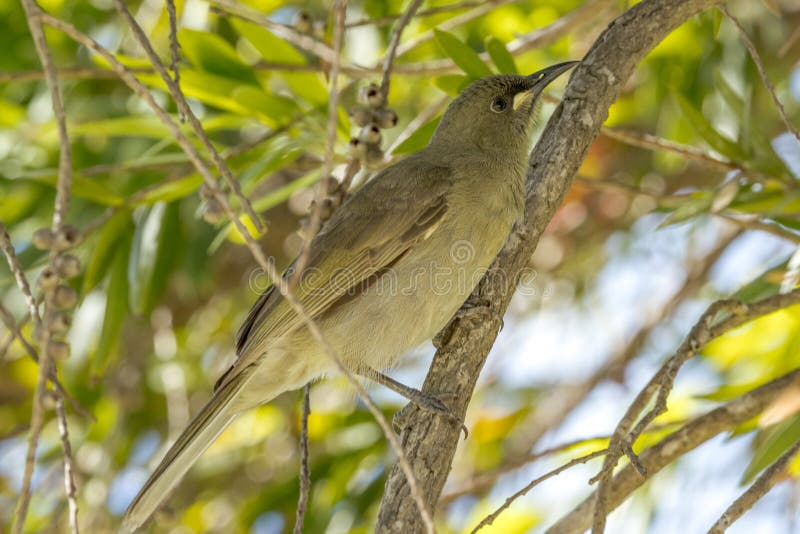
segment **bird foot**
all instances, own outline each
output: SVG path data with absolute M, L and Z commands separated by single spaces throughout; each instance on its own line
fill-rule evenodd
M 441 399 L 458 397 L 455 393 L 444 393 L 433 395 L 426 394 L 419 390 L 413 390 L 407 397 L 411 402 L 404 407 L 394 415 L 392 422 L 394 427 L 397 432 L 401 432 L 407 425 L 408 419 L 413 411 L 420 409 L 446 418 L 460 426 L 466 440 L 469 434 L 468 430 L 463 420 L 452 412 L 444 403 Z

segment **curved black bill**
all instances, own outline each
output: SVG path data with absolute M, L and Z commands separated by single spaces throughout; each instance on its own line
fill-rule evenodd
M 526 77 L 530 82 L 530 89 L 515 95 L 513 106 L 516 111 L 519 107 L 524 103 L 538 96 L 548 85 L 562 74 L 577 65 L 580 61 L 569 61 L 546 67 Z

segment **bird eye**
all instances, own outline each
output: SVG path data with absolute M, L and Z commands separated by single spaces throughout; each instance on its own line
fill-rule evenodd
M 502 113 L 507 107 L 507 101 L 501 97 L 496 97 L 492 102 L 490 108 L 493 112 L 498 113 Z

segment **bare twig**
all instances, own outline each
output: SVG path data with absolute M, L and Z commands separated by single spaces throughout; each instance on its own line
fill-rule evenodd
M 797 441 L 788 449 L 770 466 L 761 474 L 745 492 L 732 503 L 709 530 L 707 534 L 722 534 L 740 517 L 745 513 L 775 485 L 780 479 L 780 475 L 785 471 L 788 465 L 800 449 L 800 441 Z
M 210 3 L 216 6 L 216 11 L 231 15 L 261 26 L 269 30 L 278 37 L 299 48 L 316 56 L 327 63 L 332 63 L 337 55 L 333 49 L 324 43 L 297 31 L 293 27 L 275 22 L 259 11 L 235 0 L 209 0 Z
M 464 1 L 422 10 L 415 14 L 414 18 L 422 18 L 444 13 L 474 8 L 482 5 L 486 2 L 480 1 Z M 365 18 L 351 22 L 345 24 L 346 29 L 357 27 L 370 25 L 371 26 L 383 26 L 391 24 L 405 15 L 404 13 L 372 18 Z
M 228 166 L 206 134 L 200 122 L 188 104 L 176 80 L 170 77 L 141 27 L 130 12 L 123 0 L 116 0 L 115 4 L 119 13 L 126 21 L 138 43 L 142 46 L 152 65 L 161 77 L 168 88 L 181 113 L 188 119 L 195 133 L 201 141 L 208 152 L 227 185 L 245 212 L 259 231 L 265 231 L 263 223 L 247 198 L 242 192 L 239 182 L 234 178 Z
M 777 96 L 775 89 L 768 77 L 765 70 L 759 54 L 754 44 L 738 19 L 732 15 L 724 4 L 719 4 L 718 8 L 737 28 L 750 55 L 755 64 L 764 84 L 774 103 L 787 130 L 791 132 L 799 142 L 800 140 L 800 132 L 789 120 L 783 105 Z
M 384 103 L 388 101 L 391 74 L 394 61 L 397 54 L 401 36 L 404 29 L 408 24 L 422 3 L 422 0 L 411 0 L 410 5 L 398 22 L 392 34 L 383 63 L 383 71 L 381 84 L 380 88 Z
M 55 393 L 55 408 L 58 424 L 58 429 L 61 440 L 63 455 L 64 483 L 68 504 L 68 512 L 70 531 L 74 534 L 79 534 L 78 517 L 77 490 L 74 477 L 74 461 L 69 437 L 69 433 L 65 408 L 63 398 L 59 395 Z
M 571 460 L 565 464 L 535 479 L 506 499 L 504 503 L 493 512 L 484 518 L 470 533 L 474 534 L 483 527 L 491 525 L 499 516 L 506 509 L 517 499 L 528 493 L 532 488 L 574 466 L 585 463 L 590 460 L 603 455 L 607 454 L 607 449 L 601 449 Z
M 180 89 L 180 57 L 179 50 L 180 46 L 177 35 L 177 16 L 175 4 L 175 0 L 166 0 L 166 8 L 169 20 L 169 33 L 171 60 L 170 69 L 173 74 L 173 79 L 176 86 Z M 181 122 L 185 121 L 185 117 L 179 109 L 179 115 Z
M 632 453 L 631 448 L 642 431 L 659 415 L 667 410 L 666 402 L 680 367 L 697 353 L 710 341 L 733 329 L 768 313 L 796 304 L 800 303 L 800 289 L 788 293 L 775 295 L 750 304 L 745 304 L 735 300 L 722 300 L 712 303 L 697 322 L 681 345 L 638 394 L 614 430 L 602 470 L 591 482 L 598 481 L 592 529 L 594 534 L 603 533 L 605 526 L 605 522 L 608 510 L 606 504 L 609 486 L 613 471 L 622 455 L 627 454 L 635 467 L 642 467 L 637 457 Z M 655 396 L 654 406 L 637 422 L 639 415 Z M 646 476 L 646 472 L 640 471 L 641 476 Z M 719 320 L 720 315 L 726 316 Z
M 30 286 L 17 257 L 12 243 L 10 237 L 4 224 L 0 221 L 0 246 L 7 260 L 9 267 L 15 278 L 18 286 L 24 297 L 30 314 L 34 321 L 34 324 L 41 325 L 41 318 L 36 301 L 32 294 Z
M 651 150 L 664 150 L 715 169 L 723 171 L 738 170 L 744 170 L 741 164 L 727 161 L 717 158 L 696 147 L 685 145 L 646 133 L 641 134 L 607 127 L 603 127 L 601 131 L 605 136 L 629 145 Z
M 716 214 L 717 216 L 742 228 L 742 229 L 766 232 L 795 244 L 800 245 L 800 235 L 776 223 L 760 219 L 757 214 L 743 214 L 723 212 Z
M 308 421 L 310 413 L 310 384 L 306 384 L 303 389 L 303 395 L 300 442 L 300 462 L 299 485 L 299 493 L 295 524 L 293 530 L 293 534 L 302 534 L 304 526 L 304 522 L 310 490 L 309 448 L 308 429 Z
M 326 134 L 326 146 L 321 173 L 322 180 L 317 186 L 311 214 L 308 226 L 305 231 L 304 244 L 297 260 L 294 280 L 299 281 L 306 267 L 309 258 L 311 242 L 318 232 L 322 223 L 321 211 L 322 207 L 322 199 L 325 194 L 324 188 L 327 183 L 333 168 L 333 159 L 336 140 L 338 117 L 338 81 L 344 37 L 344 25 L 347 5 L 346 0 L 335 0 L 333 10 L 334 25 L 333 30 L 333 49 L 334 55 L 331 63 L 328 99 L 328 116 Z
M 56 69 L 49 49 L 40 17 L 42 10 L 31 0 L 22 0 L 22 5 L 40 62 L 43 68 L 47 85 L 50 93 L 59 139 L 59 168 L 56 187 L 56 195 L 51 228 L 54 235 L 59 235 L 68 213 L 72 180 L 72 164 L 71 145 L 66 126 L 66 116 L 60 92 Z M 23 481 L 12 530 L 16 534 L 23 530 L 31 495 L 31 481 L 35 466 L 36 453 L 45 418 L 45 398 L 48 393 L 47 385 L 49 376 L 56 374 L 55 366 L 51 359 L 49 348 L 49 343 L 51 336 L 49 321 L 50 314 L 46 314 L 43 324 L 30 294 L 30 290 L 26 283 L 21 287 L 31 308 L 31 314 L 37 325 L 41 325 L 43 350 L 40 358 L 36 388 L 34 394 L 28 445 L 23 476 Z M 71 463 L 71 452 L 68 441 L 63 451 L 65 463 Z M 61 252 L 51 249 L 50 258 L 51 265 Z M 72 499 L 70 506 L 74 505 L 74 491 L 68 493 L 68 498 Z M 65 484 L 74 485 L 74 481 L 70 478 Z M 18 282 L 25 278 L 16 273 Z M 46 309 L 50 308 L 49 299 L 46 299 Z M 77 518 L 73 529 L 77 532 Z M 66 418 L 63 422 L 66 431 Z
M 697 417 L 638 456 L 649 478 L 671 463 L 707 441 L 724 432 L 732 430 L 741 424 L 759 415 L 783 395 L 791 391 L 793 395 L 800 390 L 800 368 L 740 396 L 717 408 Z M 547 530 L 546 534 L 582 533 L 591 526 L 596 492 L 584 500 Z M 609 487 L 607 498 L 608 511 L 611 511 L 627 499 L 634 491 L 645 483 L 647 479 L 641 476 L 633 466 L 626 466 L 615 475 Z

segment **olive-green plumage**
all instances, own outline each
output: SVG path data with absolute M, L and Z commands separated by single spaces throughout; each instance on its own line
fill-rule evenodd
M 435 335 L 466 300 L 503 245 L 514 222 L 523 215 L 524 179 L 538 95 L 547 84 L 575 64 L 571 62 L 553 66 L 529 76 L 497 75 L 475 82 L 450 104 L 428 146 L 380 172 L 337 210 L 310 244 L 307 267 L 294 293 L 308 314 L 316 321 L 328 342 L 350 369 L 384 369 L 392 366 L 404 352 Z M 124 526 L 129 532 L 141 526 L 199 456 L 241 411 L 265 403 L 284 391 L 294 389 L 335 370 L 335 364 L 313 338 L 296 313 L 276 289 L 270 289 L 258 299 L 236 337 L 236 361 L 218 383 L 213 397 L 177 440 L 126 512 Z

